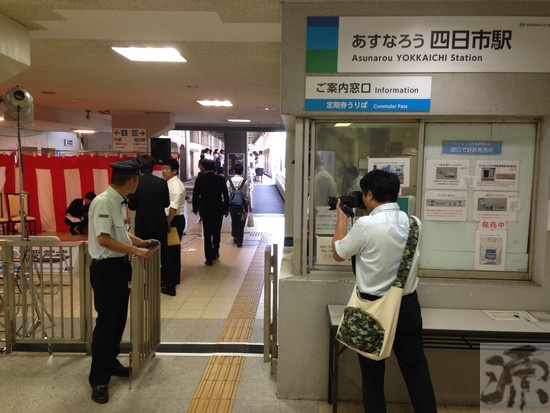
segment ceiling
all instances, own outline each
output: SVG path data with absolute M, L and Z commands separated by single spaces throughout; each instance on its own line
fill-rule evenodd
M 84 127 L 93 121 L 110 133 L 111 116 L 128 111 L 159 112 L 174 113 L 176 125 L 191 128 L 204 126 L 221 128 L 235 126 L 227 118 L 250 119 L 249 128 L 282 128 L 280 104 L 281 2 L 277 0 L 121 0 L 117 1 L 107 0 L 0 0 L 0 14 L 29 30 L 31 66 L 0 85 L 0 95 L 18 85 L 28 91 L 33 98 L 35 109 L 35 124 L 26 128 L 49 131 Z M 132 62 L 112 51 L 110 46 L 175 47 L 187 59 L 187 63 L 154 63 Z M 195 102 L 203 99 L 230 100 L 234 106 L 229 108 L 207 108 Z
M 34 101 L 34 125 L 25 125 L 26 129 L 42 131 L 66 131 L 90 126 L 111 133 L 111 118 L 128 111 L 173 113 L 177 128 L 220 130 L 235 127 L 226 120 L 232 118 L 252 120 L 245 127 L 249 130 L 283 129 L 280 110 L 281 3 L 312 3 L 318 0 L 6 0 L 0 0 L 0 35 L 3 24 L 14 22 L 30 35 L 30 66 L 16 75 L 8 74 L 0 51 L 0 96 L 18 85 L 30 93 Z M 187 59 L 187 63 L 154 63 L 132 62 L 112 51 L 110 46 L 175 47 Z M 327 4 L 355 3 L 360 2 L 377 4 L 389 2 L 419 4 L 418 0 L 323 0 Z M 235 105 L 230 108 L 206 108 L 195 102 L 203 99 L 228 99 Z M 0 37 L 0 50 L 13 47 L 9 39 Z M 454 0 L 456 10 L 462 10 L 461 5 L 473 0 Z M 6 130 L 15 130 L 0 126 L 0 136 L 7 136 Z

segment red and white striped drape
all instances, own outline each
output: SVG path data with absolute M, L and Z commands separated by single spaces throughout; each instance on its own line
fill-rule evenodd
M 37 231 L 58 232 L 67 231 L 67 226 L 64 222 L 66 208 L 74 198 L 83 198 L 87 191 L 92 191 L 98 194 L 104 191 L 110 183 L 111 169 L 108 164 L 125 159 L 117 156 L 82 156 L 60 157 L 46 157 L 22 155 L 23 169 L 23 190 L 29 193 L 30 215 L 37 217 Z M 3 216 L 7 216 L 6 197 L 7 193 L 19 192 L 19 175 L 16 154 L 0 155 L 0 190 L 2 194 Z

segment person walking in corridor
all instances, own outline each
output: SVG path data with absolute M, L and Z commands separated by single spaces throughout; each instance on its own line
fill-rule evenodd
M 230 201 L 229 204 L 232 224 L 231 225 L 231 234 L 235 243 L 236 243 L 238 248 L 242 247 L 244 234 L 244 229 L 246 222 L 247 214 L 253 210 L 252 205 L 251 192 L 252 186 L 248 180 L 242 176 L 244 168 L 242 164 L 236 164 L 234 168 L 235 175 L 227 180 Z
M 204 170 L 204 174 L 196 180 L 193 192 L 192 207 L 194 215 L 199 214 L 203 225 L 204 241 L 205 265 L 212 266 L 215 260 L 220 257 L 219 252 L 222 225 L 224 216 L 228 216 L 229 212 L 229 197 L 225 179 L 215 173 L 215 164 L 213 160 L 205 159 L 202 163 Z

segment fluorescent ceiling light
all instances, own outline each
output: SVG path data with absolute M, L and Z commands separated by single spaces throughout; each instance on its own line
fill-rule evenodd
M 236 122 L 245 123 L 249 123 L 252 121 L 248 119 L 227 119 L 228 122 L 234 122 L 238 123 Z
M 196 102 L 204 106 L 208 106 L 227 107 L 231 107 L 233 106 L 231 102 L 227 100 L 201 100 Z
M 82 134 L 93 134 L 97 132 L 95 130 L 83 129 L 72 129 L 72 132 Z
M 351 125 L 351 123 L 337 123 L 333 126 L 336 127 L 347 127 Z
M 158 62 L 187 62 L 176 49 L 172 48 L 135 47 L 111 47 L 114 51 L 133 61 Z

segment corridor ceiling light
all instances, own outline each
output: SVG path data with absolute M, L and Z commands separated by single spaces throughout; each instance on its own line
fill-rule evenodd
M 83 129 L 72 129 L 72 132 L 80 134 L 93 134 L 97 132 L 95 130 Z
M 227 119 L 228 122 L 243 123 L 249 123 L 252 121 L 248 119 Z
M 199 100 L 198 103 L 204 106 L 226 107 L 232 107 L 233 105 L 230 101 L 226 100 Z
M 336 127 L 347 127 L 351 125 L 351 123 L 337 123 L 333 126 Z
M 187 62 L 176 49 L 172 48 L 135 47 L 111 47 L 114 51 L 122 55 L 132 61 L 153 62 Z

